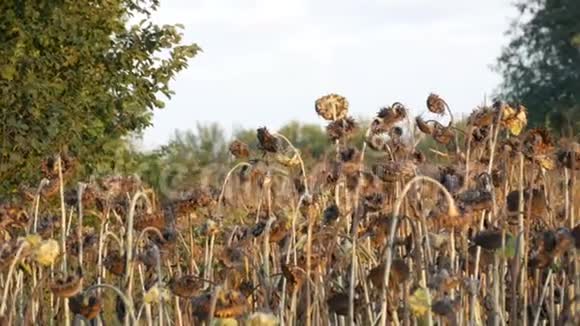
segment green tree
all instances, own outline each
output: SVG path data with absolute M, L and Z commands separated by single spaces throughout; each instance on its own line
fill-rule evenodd
M 580 37 L 580 2 L 576 0 L 520 0 L 515 3 L 520 15 L 512 24 L 507 33 L 511 40 L 498 59 L 496 68 L 501 74 L 503 79 L 498 96 L 523 103 L 530 110 L 531 125 L 547 124 L 557 130 L 568 133 L 580 126 Z
M 143 153 L 135 152 L 138 162 L 133 171 L 142 176 L 143 181 L 155 188 L 163 197 L 171 197 L 177 192 L 189 189 L 198 184 L 206 185 L 219 183 L 228 165 L 229 152 L 223 129 L 216 123 L 208 125 L 198 124 L 195 131 L 177 131 L 168 144 L 150 153 Z
M 182 44 L 179 25 L 156 25 L 151 22 L 151 16 L 158 6 L 159 0 L 8 0 L 0 2 L 0 134 L 0 192 L 13 189 L 22 180 L 33 181 L 39 178 L 39 165 L 43 157 L 66 149 L 76 157 L 87 173 L 106 160 L 112 159 L 121 139 L 129 134 L 141 131 L 151 124 L 152 110 L 165 106 L 160 96 L 171 97 L 169 81 L 180 71 L 187 67 L 187 61 L 200 50 L 196 44 Z

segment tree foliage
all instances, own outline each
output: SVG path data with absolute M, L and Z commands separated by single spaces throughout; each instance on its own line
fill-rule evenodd
M 507 34 L 512 39 L 498 59 L 496 68 L 503 75 L 503 82 L 500 88 L 500 95 L 507 99 L 523 103 L 531 112 L 531 123 L 537 125 L 546 123 L 553 128 L 567 133 L 579 127 L 580 115 L 580 18 L 580 2 L 576 0 L 520 0 L 515 3 L 520 15 L 512 24 Z
M 89 172 L 104 160 L 111 159 L 123 137 L 142 130 L 151 124 L 152 111 L 165 105 L 160 96 L 170 97 L 172 93 L 168 83 L 178 72 L 186 68 L 188 60 L 200 50 L 196 44 L 182 44 L 179 25 L 156 25 L 151 22 L 151 16 L 158 6 L 159 0 L 7 0 L 0 2 L 0 133 L 0 176 L 2 191 L 13 190 L 20 180 L 34 180 L 39 178 L 39 165 L 44 156 L 66 150 L 76 157 L 83 168 Z

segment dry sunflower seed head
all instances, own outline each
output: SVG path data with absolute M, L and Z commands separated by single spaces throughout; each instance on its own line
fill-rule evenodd
M 533 188 L 535 189 L 524 189 L 524 213 L 527 217 L 528 208 L 530 203 L 530 194 L 531 196 L 531 213 L 532 217 L 543 217 L 547 209 L 546 204 L 545 194 L 543 189 Z M 512 215 L 517 214 L 519 207 L 519 190 L 514 190 L 508 194 L 506 199 L 507 203 L 507 208 L 508 214 Z
M 63 276 L 52 281 L 49 287 L 55 296 L 62 298 L 69 298 L 78 294 L 82 290 L 83 278 L 83 274 L 79 266 L 76 273 Z
M 547 130 L 543 128 L 536 128 L 528 131 L 525 136 L 523 142 L 524 149 L 524 153 L 530 157 L 536 155 L 540 155 L 550 153 L 554 150 L 554 142 L 553 138 Z
M 121 255 L 119 251 L 115 250 L 116 251 L 109 252 L 103 262 L 103 264 L 108 271 L 112 274 L 118 276 L 122 276 L 125 274 L 126 264 L 126 255 Z
M 222 290 L 217 294 L 217 298 L 214 313 L 214 317 L 219 318 L 237 318 L 244 315 L 248 310 L 248 302 L 245 296 L 239 292 L 234 290 Z M 194 316 L 202 320 L 205 320 L 209 314 L 211 309 L 211 294 L 207 293 L 193 298 L 191 302 L 192 304 Z
M 434 129 L 432 134 L 431 134 L 434 140 L 435 140 L 439 143 L 445 145 L 449 144 L 451 140 L 453 140 L 455 136 L 455 132 L 453 131 L 451 127 L 445 127 L 439 123 L 435 121 L 434 122 Z
M 467 121 L 468 125 L 476 127 L 487 127 L 494 123 L 494 119 L 495 121 L 497 116 L 497 112 L 492 108 L 486 106 L 480 107 L 474 110 L 469 117 Z
M 374 192 L 365 196 L 364 197 L 364 205 L 365 209 L 369 212 L 376 212 L 381 210 L 385 199 L 382 193 Z
M 411 157 L 412 161 L 416 164 L 420 164 L 425 162 L 426 161 L 426 157 L 425 156 L 421 151 L 415 150 L 411 155 Z
M 235 140 L 230 144 L 229 149 L 230 153 L 237 159 L 245 159 L 249 157 L 250 151 L 249 153 L 249 148 L 247 144 L 243 142 L 238 140 Z
M 267 152 L 275 153 L 278 151 L 279 147 L 279 140 L 270 133 L 266 127 L 262 127 L 257 129 L 257 136 L 259 143 L 259 148 L 264 151 Z
M 448 106 L 446 102 L 439 96 L 437 94 L 431 93 L 428 97 L 426 103 L 428 109 L 432 112 L 438 114 L 443 114 Z
M 490 129 L 489 127 L 475 127 L 472 129 L 471 136 L 471 140 L 476 143 L 484 143 L 488 140 Z
M 315 102 L 315 109 L 318 115 L 327 120 L 331 121 L 344 118 L 348 115 L 349 104 L 346 98 L 337 94 L 329 94 L 319 98 Z
M 81 293 L 69 299 L 69 307 L 71 311 L 75 314 L 81 315 L 88 320 L 93 320 L 98 316 L 102 309 L 102 302 L 101 298 L 94 295 L 87 296 Z
M 58 163 L 58 159 L 59 155 L 53 155 L 43 160 L 41 166 L 41 170 L 44 177 L 51 180 L 55 180 L 59 178 Z M 61 158 L 61 162 L 63 177 L 65 178 L 71 175 L 73 171 L 76 166 L 76 161 L 66 153 L 63 153 L 60 158 Z
M 572 144 L 560 149 L 556 155 L 559 165 L 569 169 L 580 170 L 580 145 L 574 142 Z
M 415 120 L 416 122 L 417 127 L 424 133 L 428 135 L 432 135 L 434 131 L 433 121 L 432 120 L 428 121 L 422 120 L 424 119 L 420 116 L 417 116 Z
M 376 133 L 388 132 L 396 123 L 401 121 L 407 117 L 407 108 L 402 104 L 397 102 L 389 107 L 385 107 L 381 108 L 377 114 L 377 118 L 374 119 L 371 125 L 371 132 Z
M 352 117 L 346 117 L 339 119 L 335 120 L 328 124 L 326 128 L 327 134 L 332 141 L 334 141 L 345 138 L 348 138 L 352 136 L 358 127 L 355 121 Z
M 401 284 L 407 281 L 411 276 L 409 267 L 403 259 L 393 259 L 391 267 L 391 273 L 389 276 L 389 285 L 397 284 Z M 374 287 L 380 289 L 384 286 L 384 281 L 385 271 L 386 267 L 384 263 L 377 266 L 370 270 L 367 279 L 372 283 Z
M 330 311 L 340 316 L 344 316 L 348 315 L 349 307 L 349 293 L 339 292 L 338 293 L 334 293 L 329 296 L 326 302 Z M 360 304 L 361 299 L 355 295 L 354 305 L 355 305 L 354 309 L 356 310 Z
M 340 211 L 338 206 L 334 203 L 333 203 L 326 208 L 323 213 L 324 221 L 325 224 L 328 224 L 338 219 L 340 215 Z
M 404 160 L 402 161 L 391 161 L 384 163 L 380 164 L 376 164 L 372 166 L 372 172 L 380 179 L 386 182 L 395 182 L 401 178 L 405 179 L 414 176 L 416 170 L 416 166 L 412 161 L 408 160 Z
M 399 126 L 393 126 L 389 131 L 389 136 L 393 139 L 399 139 L 403 134 L 403 128 L 402 128 Z
M 365 139 L 366 144 L 372 149 L 376 151 L 381 152 L 386 150 L 387 142 L 387 138 L 385 134 L 383 133 L 369 133 L 369 134 Z
M 502 231 L 481 231 L 472 240 L 474 244 L 488 250 L 494 250 L 498 249 L 502 247 Z M 512 235 L 506 234 L 506 242 L 507 244 L 508 238 Z
M 358 162 L 360 159 L 360 153 L 356 148 L 350 147 L 345 147 L 347 148 L 342 148 L 339 153 L 340 158 L 342 162 Z

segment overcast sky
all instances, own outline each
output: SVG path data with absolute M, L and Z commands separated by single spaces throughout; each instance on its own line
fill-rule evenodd
M 160 9 L 153 19 L 159 23 L 180 23 L 185 26 L 184 37 L 186 42 L 197 42 L 204 51 L 191 61 L 188 69 L 180 73 L 172 85 L 177 95 L 168 101 L 165 109 L 156 111 L 153 126 L 145 132 L 144 147 L 149 148 L 166 143 L 177 129 L 184 130 L 195 127 L 197 122 L 220 122 L 228 132 L 238 126 L 255 128 L 263 125 L 275 129 L 292 119 L 323 124 L 315 114 L 314 101 L 320 96 L 333 92 L 346 96 L 350 103 L 353 116 L 372 116 L 380 107 L 396 101 L 402 102 L 412 109 L 412 115 L 426 112 L 425 99 L 431 91 L 444 97 L 455 112 L 467 113 L 498 85 L 500 77 L 489 69 L 507 41 L 504 32 L 516 13 L 507 0 L 466 1 L 462 0 L 214 0 L 162 0 Z

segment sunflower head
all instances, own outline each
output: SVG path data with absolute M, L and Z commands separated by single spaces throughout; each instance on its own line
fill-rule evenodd
M 319 98 L 315 102 L 315 109 L 318 115 L 327 120 L 332 121 L 344 118 L 348 115 L 349 104 L 346 98 L 340 95 L 336 94 L 329 94 Z
M 419 129 L 419 130 L 428 135 L 432 135 L 434 131 L 434 127 L 428 122 L 424 120 L 423 119 L 421 116 L 417 116 L 415 120 L 416 122 L 416 124 Z
M 243 142 L 238 140 L 235 140 L 230 144 L 229 149 L 230 153 L 237 159 L 245 159 L 249 157 L 250 151 L 249 153 L 249 148 L 247 144 Z
M 279 140 L 270 133 L 266 127 L 262 127 L 262 128 L 257 129 L 257 136 L 259 143 L 259 148 L 264 151 L 274 153 L 278 152 L 279 144 Z
M 328 124 L 326 128 L 327 134 L 332 141 L 334 141 L 345 138 L 348 138 L 352 136 L 358 127 L 355 120 L 351 117 L 347 117 L 341 119 L 335 120 Z
M 408 111 L 406 107 L 402 103 L 396 102 L 390 106 L 381 108 L 377 114 L 377 117 L 373 121 L 371 125 L 371 130 L 375 133 L 380 133 L 389 131 L 395 124 L 401 121 L 407 117 Z
M 428 97 L 426 103 L 427 107 L 429 111 L 437 114 L 443 114 L 448 106 L 446 102 L 438 95 L 433 93 L 431 93 Z

